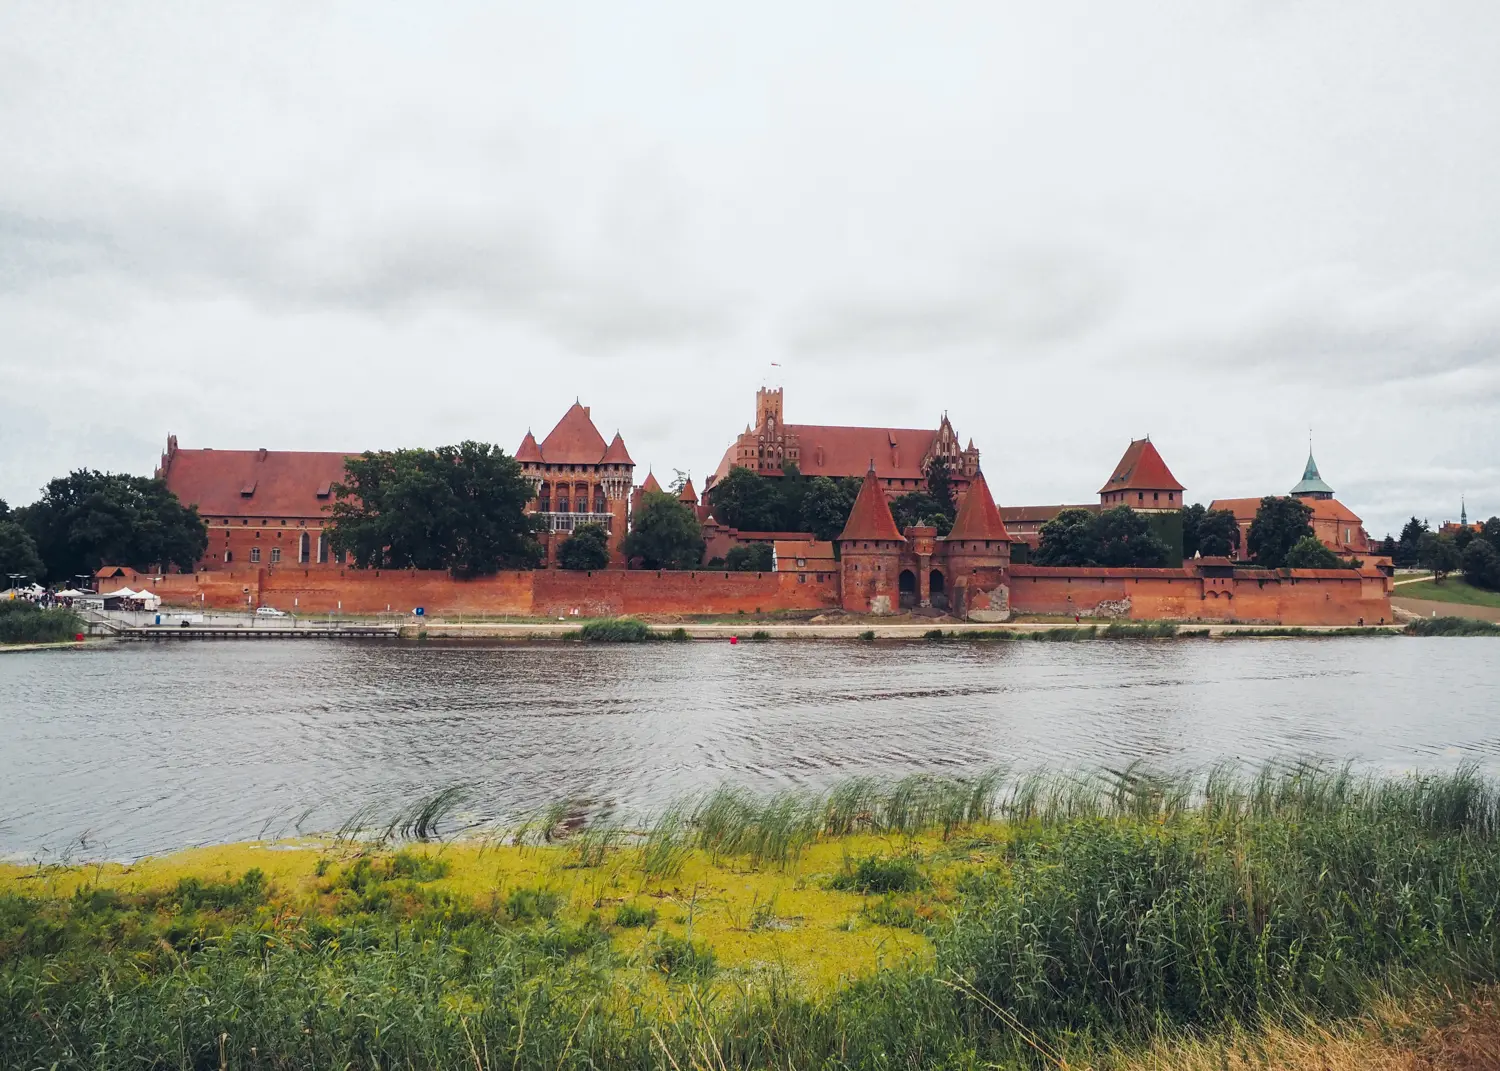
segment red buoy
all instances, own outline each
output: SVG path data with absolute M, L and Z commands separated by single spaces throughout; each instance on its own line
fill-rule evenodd
M 731 636 L 729 640 L 730 644 L 734 645 L 738 643 L 738 636 Z

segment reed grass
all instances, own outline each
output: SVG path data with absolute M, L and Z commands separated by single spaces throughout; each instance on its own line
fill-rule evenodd
M 0 600 L 0 644 L 55 643 L 72 640 L 83 631 L 83 620 L 72 610 L 60 607 L 43 609 L 26 600 Z
M 1408 634 L 1416 636 L 1493 636 L 1500 635 L 1500 623 L 1492 622 L 1471 618 L 1448 616 L 1433 618 L 1419 618 L 1409 623 L 1405 630 Z
M 605 920 L 570 909 L 547 884 L 521 884 L 485 897 L 460 897 L 441 888 L 446 861 L 433 848 L 377 855 L 368 849 L 318 872 L 316 898 L 294 904 L 260 872 L 187 879 L 155 892 L 83 887 L 68 896 L 0 891 L 0 1066 L 24 1068 L 547 1068 L 776 1068 L 1252 1066 L 1232 1052 L 1310 1052 L 1344 1038 L 1383 1007 L 1432 1010 L 1419 1029 L 1500 978 L 1500 791 L 1473 768 L 1390 779 L 1313 761 L 1250 768 L 1226 765 L 1169 773 L 1138 765 L 1096 772 L 1004 771 L 969 779 L 850 780 L 825 792 L 762 796 L 725 788 L 665 810 L 632 844 L 611 833 L 591 859 L 624 859 L 670 882 L 693 850 L 776 866 L 794 860 L 810 840 L 876 833 L 894 837 L 885 851 L 857 855 L 827 881 L 846 884 L 856 924 L 915 929 L 931 941 L 932 953 L 823 992 L 804 989 L 789 976 L 735 973 L 700 936 L 670 931 L 635 892 Z M 427 806 L 401 811 L 430 818 L 399 825 L 366 817 L 354 825 L 432 837 L 443 828 Z M 942 845 L 942 888 L 936 888 L 937 858 L 904 846 L 917 832 Z M 784 925 L 771 898 L 744 925 L 775 931 Z M 571 807 L 538 817 L 536 828 L 561 837 Z M 778 936 L 818 941 L 813 929 Z

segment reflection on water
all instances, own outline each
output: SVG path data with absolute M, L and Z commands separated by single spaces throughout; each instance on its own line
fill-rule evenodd
M 1472 761 L 1500 773 L 1500 725 L 1494 717 L 1500 648 L 1487 639 L 1350 638 L 1304 641 L 876 646 L 825 642 L 597 647 L 537 645 L 457 646 L 284 642 L 127 645 L 0 656 L 0 854 L 57 853 L 87 834 L 87 855 L 125 856 L 286 831 L 291 818 L 311 809 L 303 828 L 331 829 L 367 802 L 395 802 L 458 781 L 472 782 L 479 811 L 501 817 L 566 797 L 585 797 L 638 810 L 728 779 L 759 789 L 824 785 L 848 774 L 973 771 L 1003 763 L 1096 766 L 1141 759 L 1162 766 L 1316 753 L 1398 769 Z

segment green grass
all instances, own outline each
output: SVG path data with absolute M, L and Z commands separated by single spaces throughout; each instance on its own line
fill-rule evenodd
M 1363 777 L 1346 767 L 1302 763 L 1171 775 L 1135 766 L 1107 773 L 1041 772 L 967 780 L 848 781 L 827 793 L 758 797 L 726 790 L 680 805 L 653 826 L 659 850 L 714 842 L 722 852 L 771 858 L 795 836 L 976 828 L 943 850 L 952 870 L 939 899 L 917 859 L 897 848 L 848 863 L 852 923 L 920 931 L 933 951 L 821 991 L 773 973 L 735 973 L 703 938 L 649 926 L 655 910 L 624 901 L 608 927 L 597 912 L 570 921 L 552 890 L 526 885 L 466 898 L 434 886 L 444 861 L 419 853 L 359 857 L 319 871 L 317 900 L 293 905 L 259 872 L 189 879 L 155 892 L 84 887 L 69 895 L 49 895 L 46 883 L 0 892 L 0 1067 L 93 1069 L 358 1067 L 451 1069 L 1094 1067 L 1159 1044 L 1281 1027 L 1306 1029 L 1362 1017 L 1380 1000 L 1453 999 L 1500 980 L 1500 790 L 1473 770 L 1399 778 Z M 781 922 L 770 899 L 744 925 L 775 930 Z
M 72 640 L 83 630 L 83 622 L 77 614 L 65 608 L 42 609 L 29 602 L 18 600 L 0 601 L 0 644 L 56 643 Z
M 1441 583 L 1426 581 L 1399 585 L 1392 590 L 1392 597 L 1418 599 L 1439 602 L 1500 608 L 1500 592 L 1489 591 L 1473 586 L 1456 575 L 1451 575 Z
M 639 620 L 627 618 L 615 618 L 587 622 L 578 632 L 578 638 L 586 642 L 625 643 L 652 642 L 658 638 L 651 628 Z
M 1405 630 L 1408 634 L 1418 636 L 1500 636 L 1500 624 L 1477 619 L 1460 617 L 1440 617 L 1436 618 L 1420 618 L 1409 623 Z

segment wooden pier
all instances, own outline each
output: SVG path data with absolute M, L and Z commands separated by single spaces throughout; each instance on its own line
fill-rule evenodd
M 228 640 L 317 639 L 399 639 L 399 628 L 391 625 L 335 625 L 264 626 L 260 627 L 226 626 L 143 626 L 119 628 L 115 633 L 116 638 L 132 640 Z

